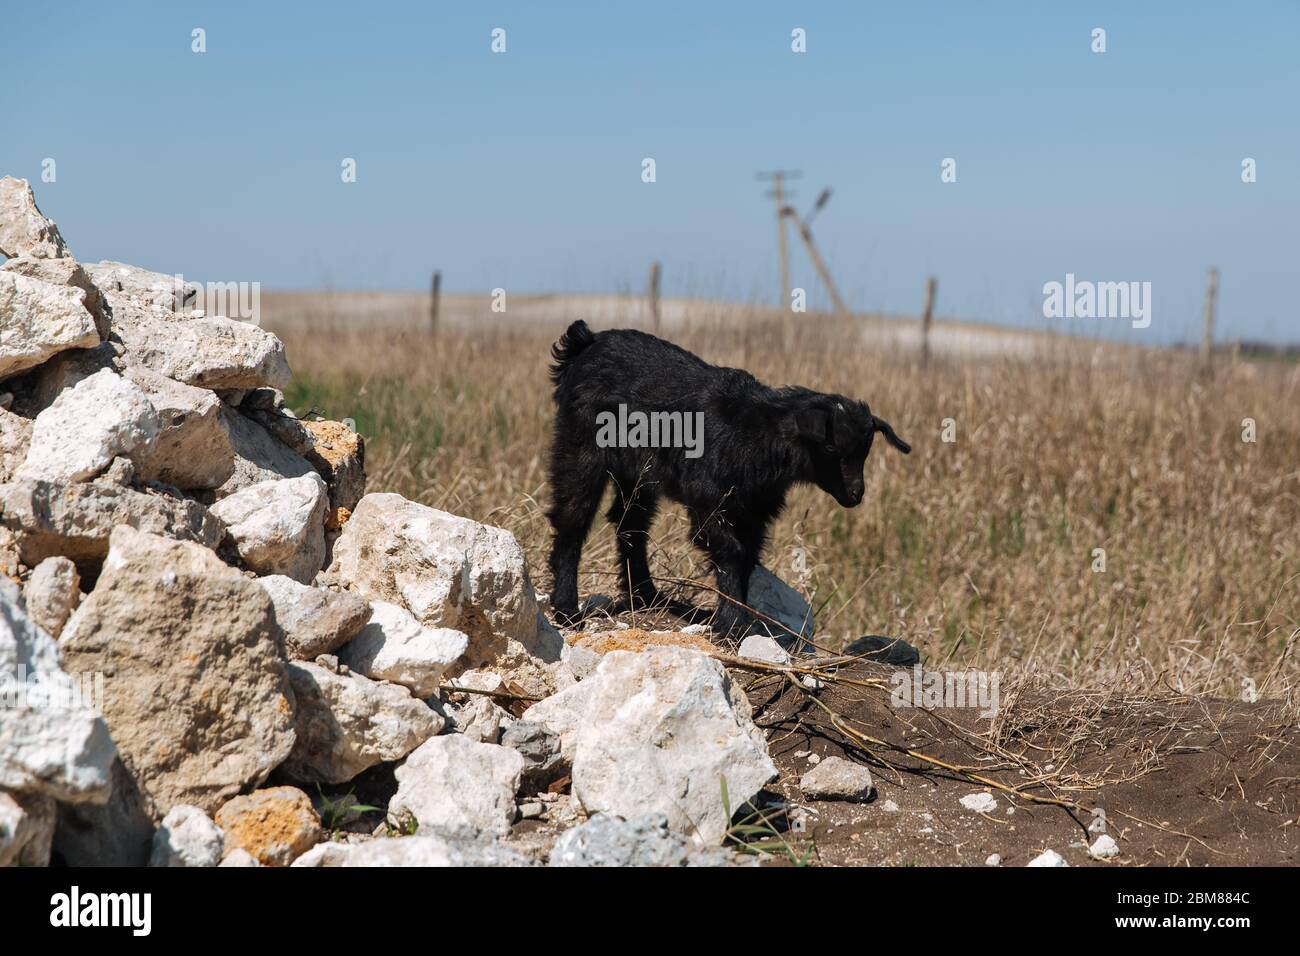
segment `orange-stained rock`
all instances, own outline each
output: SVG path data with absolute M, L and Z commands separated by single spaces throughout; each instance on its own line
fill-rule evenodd
M 319 818 L 306 793 L 293 787 L 283 786 L 255 791 L 229 800 L 216 814 L 216 823 L 224 830 L 226 853 L 242 848 L 264 866 L 286 866 L 317 843 L 322 835 Z

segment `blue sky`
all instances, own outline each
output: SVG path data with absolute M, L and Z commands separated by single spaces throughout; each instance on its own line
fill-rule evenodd
M 518 3 L 226 3 L 26 4 L 7 9 L 0 53 L 8 81 L 0 105 L 0 172 L 28 178 L 80 259 L 114 258 L 201 280 L 261 282 L 264 288 L 424 289 L 435 266 L 449 291 L 640 291 L 651 259 L 664 262 L 664 294 L 776 301 L 775 216 L 754 171 L 780 167 L 803 169 L 795 203 L 805 209 L 824 185 L 835 191 L 813 231 L 852 308 L 915 313 L 927 274 L 938 275 L 940 315 L 1042 327 L 1042 284 L 1065 278 L 1152 282 L 1153 324 L 1139 332 L 1122 320 L 1094 320 L 1084 331 L 1154 343 L 1197 338 L 1207 265 L 1221 268 L 1221 336 L 1300 341 L 1295 285 L 1300 276 L 1300 4 L 1278 3 L 537 3 Z M 827 302 L 802 251 L 792 246 L 794 284 L 808 288 L 813 305 Z M 790 52 L 792 28 L 807 30 L 807 54 Z M 957 159 L 957 183 L 940 183 L 940 162 Z M 341 183 L 342 158 L 357 159 L 357 183 Z M 1241 183 L 1242 158 L 1257 160 L 1258 182 Z M 507 53 L 490 52 L 492 28 L 506 29 Z M 1090 51 L 1092 28 L 1107 30 L 1107 53 Z M 642 158 L 656 159 L 657 183 L 641 182 Z M 193 28 L 206 30 L 207 53 L 190 52 Z M 39 182 L 44 158 L 56 159 L 57 182 Z

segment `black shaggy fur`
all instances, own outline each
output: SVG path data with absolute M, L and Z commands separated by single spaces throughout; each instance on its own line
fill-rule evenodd
M 721 597 L 713 621 L 714 631 L 735 637 L 755 629 L 753 617 L 744 611 L 750 575 L 760 558 L 770 522 L 782 511 L 790 487 L 798 482 L 814 483 L 846 508 L 858 505 L 864 494 L 863 466 L 877 431 L 904 454 L 911 448 L 863 402 L 797 387 L 769 388 L 743 370 L 714 366 L 662 339 L 632 329 L 592 333 L 583 321 L 575 321 L 552 348 L 556 411 L 551 467 L 552 505 L 548 515 L 555 535 L 549 563 L 554 579 L 552 604 L 562 622 L 575 621 L 578 609 L 577 576 L 582 547 L 607 482 L 613 480 L 616 492 L 607 516 L 616 529 L 622 586 L 627 603 L 632 607 L 667 606 L 679 615 L 698 617 L 691 606 L 661 601 L 651 578 L 647 558 L 648 532 L 662 496 L 683 504 L 688 512 L 693 539 L 710 557 Z M 700 458 L 687 458 L 682 448 L 600 448 L 596 443 L 598 413 L 616 412 L 621 402 L 629 411 L 703 413 L 703 449 Z

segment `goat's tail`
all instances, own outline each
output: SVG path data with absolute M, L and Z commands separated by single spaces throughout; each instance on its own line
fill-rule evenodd
M 551 354 L 555 364 L 551 365 L 550 373 L 552 381 L 557 386 L 561 383 L 565 371 L 569 363 L 595 342 L 595 336 L 582 319 L 573 322 L 559 339 L 551 348 Z

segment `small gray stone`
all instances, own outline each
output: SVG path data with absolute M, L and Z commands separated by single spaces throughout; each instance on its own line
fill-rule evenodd
M 1120 851 L 1116 841 L 1110 836 L 1106 834 L 1101 834 L 1089 848 L 1089 854 L 1095 859 L 1107 859 L 1119 855 Z
M 800 778 L 800 787 L 804 794 L 814 799 L 831 800 L 862 801 L 868 799 L 873 787 L 872 777 L 868 768 L 837 756 L 832 756 L 821 761 Z
M 542 791 L 553 782 L 569 772 L 569 763 L 561 757 L 560 737 L 542 724 L 521 720 L 513 723 L 504 730 L 501 737 L 501 745 L 516 750 L 524 758 L 521 791 L 526 794 L 534 794 Z
M 80 603 L 79 577 L 74 563 L 66 557 L 48 557 L 32 571 L 24 590 L 24 598 L 28 614 L 34 623 L 55 639 L 59 637 L 69 617 Z
M 166 814 L 153 838 L 153 849 L 149 864 L 153 867 L 183 867 L 187 868 L 216 867 L 223 859 L 224 833 L 203 810 L 191 805 L 181 804 L 174 807 Z
M 777 665 L 789 665 L 792 659 L 790 654 L 774 638 L 764 635 L 753 634 L 746 637 L 741 643 L 738 649 L 738 656 L 744 659 Z

